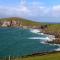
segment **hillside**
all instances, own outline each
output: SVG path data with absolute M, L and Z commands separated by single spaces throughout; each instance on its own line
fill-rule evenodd
M 22 24 L 24 26 L 40 26 L 41 23 L 40 22 L 36 22 L 29 20 L 21 18 L 11 17 L 13 18 L 4 18 L 0 19 L 0 23 L 5 21 L 11 21 L 9 22 L 14 21 L 16 21 L 17 24 Z M 1 25 L 2 24 L 0 24 L 0 25 Z

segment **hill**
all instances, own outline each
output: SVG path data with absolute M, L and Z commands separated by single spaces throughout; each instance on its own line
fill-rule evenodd
M 35 26 L 33 25 L 38 26 L 40 26 L 41 23 L 40 22 L 36 22 L 29 20 L 21 18 L 13 17 L 11 18 L 4 18 L 0 19 L 0 23 L 6 21 L 11 21 L 9 22 L 14 21 L 16 21 L 17 24 L 22 24 L 24 26 Z

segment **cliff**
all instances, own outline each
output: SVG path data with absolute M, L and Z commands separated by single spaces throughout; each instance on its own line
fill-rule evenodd
M 41 23 L 40 22 L 36 22 L 29 20 L 21 18 L 13 17 L 11 18 L 4 18 L 0 19 L 0 27 L 32 27 L 30 28 L 35 27 L 33 28 L 37 27 L 40 27 L 41 25 Z
M 51 41 L 48 41 L 48 43 L 56 44 L 60 44 L 60 24 L 49 24 L 47 28 L 43 29 L 42 30 L 43 33 L 53 35 L 55 36 L 55 40 Z

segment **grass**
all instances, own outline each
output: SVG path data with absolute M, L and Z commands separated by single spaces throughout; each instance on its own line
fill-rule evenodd
M 60 32 L 60 24 L 50 24 L 52 25 L 48 26 L 48 31 L 56 32 Z
M 1 22 L 6 21 L 12 21 L 10 20 L 14 21 L 13 20 L 18 22 L 22 24 L 24 26 L 40 26 L 45 24 L 47 23 L 34 22 L 36 21 L 29 20 L 22 18 L 14 17 L 10 17 L 12 18 L 1 18 L 0 21 L 3 21 Z
M 35 56 L 22 58 L 17 58 L 14 60 L 60 60 L 60 53 L 55 53 L 53 54 L 49 54 L 41 56 Z
M 55 33 L 59 34 L 60 32 L 60 24 L 48 24 L 47 27 L 47 29 L 43 29 L 43 32 L 44 30 L 47 34 L 47 32 L 50 33 Z

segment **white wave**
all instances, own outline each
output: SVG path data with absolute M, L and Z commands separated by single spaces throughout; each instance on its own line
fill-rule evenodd
M 30 33 L 31 32 L 35 34 L 42 35 L 46 35 L 44 33 L 40 33 L 42 32 L 38 29 L 30 29 Z
M 60 51 L 60 44 L 52 44 L 51 45 L 57 46 L 59 47 L 53 50 L 55 51 Z
M 43 33 L 37 33 L 35 34 L 42 35 L 46 35 Z
M 44 35 L 44 33 L 39 33 L 42 35 Z
M 39 33 L 41 31 L 38 29 L 30 29 L 30 32 L 35 33 Z
M 52 44 L 46 42 L 46 41 L 42 41 L 39 43 L 46 44 L 53 46 L 58 46 L 59 48 L 53 50 L 56 51 L 60 51 L 60 44 Z
M 32 39 L 36 40 L 34 39 L 38 40 L 39 38 L 40 42 L 40 43 L 45 44 L 50 44 L 45 41 L 49 41 L 47 40 L 52 41 L 47 37 L 42 38 L 44 37 L 31 37 L 27 39 Z
M 29 37 L 31 38 L 27 38 L 30 39 L 42 39 L 39 37 Z
M 52 45 L 56 45 L 57 47 L 57 44 L 51 44 L 46 41 L 52 41 L 52 39 L 48 37 L 31 37 L 27 39 L 32 39 L 36 40 L 34 39 L 38 40 L 39 38 L 40 42 L 40 43 L 45 44 Z
M 54 35 L 50 35 L 42 33 L 41 32 L 39 29 L 30 29 L 30 32 L 37 34 L 47 36 L 45 37 L 31 37 L 27 39 L 37 39 L 41 40 L 40 43 L 45 44 L 54 45 L 46 42 L 49 41 L 55 40 L 55 36 Z
M 31 37 L 27 39 L 40 39 L 46 41 L 50 41 L 52 40 L 48 37 Z
M 60 48 L 56 48 L 58 49 L 53 49 L 56 51 L 60 51 Z
M 43 44 L 49 44 L 44 41 L 39 42 Z
M 55 40 L 55 36 L 54 35 L 50 35 L 42 33 L 41 32 L 39 29 L 30 29 L 30 32 L 41 35 L 45 35 L 47 40 Z
M 58 51 L 60 51 L 60 44 L 53 44 L 59 47 L 58 48 L 53 50 Z

